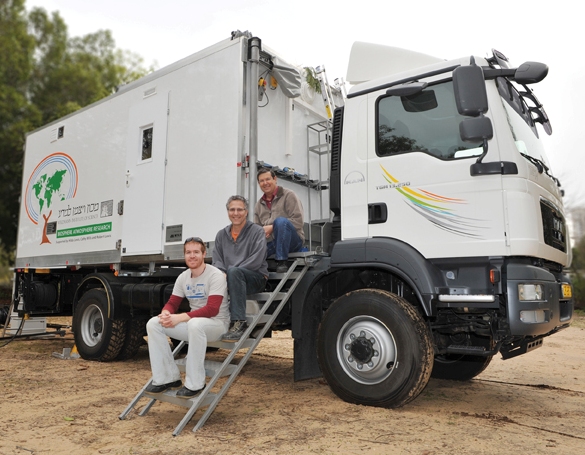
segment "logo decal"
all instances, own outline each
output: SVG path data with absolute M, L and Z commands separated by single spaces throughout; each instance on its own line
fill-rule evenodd
M 28 216 L 32 223 L 38 226 L 41 215 L 44 220 L 44 224 L 41 244 L 50 242 L 46 234 L 47 225 L 52 214 L 52 206 L 55 201 L 62 201 L 74 198 L 76 194 L 78 182 L 78 176 L 76 164 L 71 157 L 62 152 L 58 152 L 48 156 L 39 163 L 31 174 L 28 181 L 25 193 L 25 209 Z
M 346 176 L 344 181 L 344 185 L 359 183 L 365 182 L 365 178 L 361 172 L 357 171 L 352 171 Z
M 483 220 L 465 217 L 456 214 L 456 205 L 467 204 L 465 199 L 451 198 L 439 195 L 420 189 L 418 191 L 410 188 L 410 182 L 402 183 L 393 176 L 381 165 L 384 179 L 389 183 L 377 189 L 396 189 L 405 199 L 405 201 L 413 210 L 438 227 L 445 230 L 458 235 L 475 238 L 481 238 L 481 236 L 475 232 L 486 227 L 481 224 Z

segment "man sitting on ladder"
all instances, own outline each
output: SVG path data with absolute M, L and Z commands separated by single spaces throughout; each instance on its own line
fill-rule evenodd
M 213 255 L 213 264 L 226 274 L 230 299 L 230 308 L 231 324 L 229 330 L 221 337 L 222 341 L 231 342 L 237 342 L 245 332 L 248 326 L 246 319 L 246 295 L 264 291 L 268 275 L 265 234 L 262 228 L 248 220 L 248 201 L 240 195 L 233 195 L 228 200 L 226 206 L 231 223 L 217 233 L 215 240 Z
M 227 284 L 224 274 L 217 268 L 204 262 L 206 247 L 201 238 L 191 237 L 184 242 L 184 253 L 187 269 L 177 279 L 171 296 L 159 315 L 151 318 L 147 324 L 148 346 L 153 379 L 151 384 L 146 388 L 146 392 L 159 393 L 171 388 L 181 387 L 180 371 L 174 360 L 167 336 L 179 340 L 188 341 L 188 351 L 186 365 L 185 385 L 176 393 L 176 397 L 191 398 L 198 395 L 205 387 L 205 374 L 204 361 L 208 341 L 218 341 L 228 328 L 230 319 L 227 295 Z M 189 301 L 191 311 L 184 313 L 176 313 L 185 296 Z
M 267 257 L 274 255 L 276 260 L 276 273 L 285 273 L 288 269 L 286 262 L 289 253 L 302 251 L 304 239 L 303 224 L 303 210 L 300 200 L 293 191 L 278 186 L 276 175 L 273 170 L 263 167 L 257 171 L 258 184 L 264 194 L 256 204 L 254 214 L 254 222 L 263 227 L 267 241 Z

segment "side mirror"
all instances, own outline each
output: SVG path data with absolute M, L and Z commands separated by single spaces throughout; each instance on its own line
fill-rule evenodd
M 474 143 L 487 141 L 493 138 L 493 129 L 491 121 L 488 117 L 482 116 L 478 117 L 464 119 L 460 124 L 460 135 L 462 140 L 468 142 L 474 142 Z
M 482 68 L 475 65 L 457 67 L 453 72 L 453 78 L 454 92 L 457 107 L 459 114 L 466 116 L 476 117 L 488 111 L 488 107 L 487 94 L 485 85 L 485 81 Z
M 514 78 L 517 83 L 522 84 L 532 84 L 537 83 L 541 81 L 547 76 L 548 72 L 548 66 L 542 63 L 536 62 L 525 62 L 517 68 L 514 74 Z

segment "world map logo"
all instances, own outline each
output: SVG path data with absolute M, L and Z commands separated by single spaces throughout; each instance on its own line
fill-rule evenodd
M 43 159 L 36 167 L 31 174 L 28 181 L 25 194 L 25 210 L 30 220 L 38 226 L 41 214 L 44 220 L 43 237 L 42 243 L 50 243 L 46 235 L 46 227 L 52 212 L 52 207 L 56 201 L 62 201 L 74 198 L 76 194 L 78 182 L 77 166 L 71 157 L 64 153 L 60 152 L 56 152 Z

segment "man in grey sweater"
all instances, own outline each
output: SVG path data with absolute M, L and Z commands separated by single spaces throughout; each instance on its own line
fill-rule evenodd
M 227 333 L 222 336 L 222 340 L 235 342 L 240 339 L 247 327 L 246 318 L 246 295 L 263 291 L 265 287 L 268 274 L 266 258 L 266 249 L 265 232 L 261 227 L 247 220 L 248 212 L 248 203 L 244 197 L 236 195 L 229 198 L 226 205 L 231 224 L 218 232 L 215 239 L 212 264 L 226 274 L 230 304 L 230 327 Z

